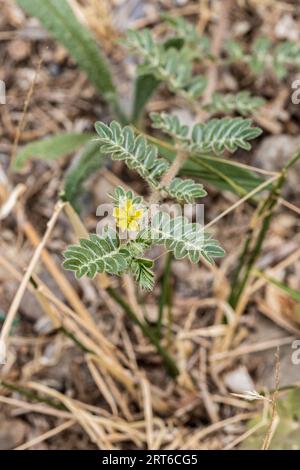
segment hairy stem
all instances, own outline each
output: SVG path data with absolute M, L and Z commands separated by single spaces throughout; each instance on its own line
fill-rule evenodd
M 184 149 L 178 146 L 176 156 L 167 172 L 163 176 L 160 182 L 159 187 L 154 189 L 151 196 L 149 200 L 149 204 L 154 204 L 158 203 L 161 198 L 161 191 L 163 191 L 165 187 L 167 187 L 176 176 L 181 168 L 186 159 L 189 157 L 189 153 Z

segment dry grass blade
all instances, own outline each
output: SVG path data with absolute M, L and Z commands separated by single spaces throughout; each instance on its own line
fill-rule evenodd
M 295 336 L 289 336 L 284 338 L 279 338 L 266 341 L 259 343 L 242 346 L 236 349 L 226 352 L 217 353 L 212 356 L 211 360 L 218 360 L 235 357 L 242 356 L 246 354 L 253 353 L 270 349 L 275 348 L 281 345 L 291 344 L 295 340 Z
M 92 415 L 88 412 L 82 408 L 80 404 L 58 392 L 46 386 L 32 382 L 30 382 L 26 385 L 30 388 L 36 391 L 41 392 L 52 397 L 56 399 L 66 407 L 73 415 L 75 420 L 79 423 L 89 436 L 92 441 L 102 450 L 109 449 L 114 449 L 105 432 L 102 427 L 95 422 Z
M 32 81 L 25 100 L 21 119 L 16 131 L 15 137 L 12 149 L 12 152 L 9 169 L 11 173 L 13 167 L 16 155 L 19 142 L 26 123 L 26 115 L 27 115 L 31 99 L 34 92 L 34 88 L 35 88 L 39 73 L 41 69 L 43 58 L 41 57 L 38 62 L 37 68 L 36 68 L 33 80 Z
M 48 415 L 60 418 L 64 418 L 67 419 L 71 417 L 71 415 L 69 412 L 61 411 L 46 405 L 37 404 L 29 403 L 28 402 L 13 398 L 2 396 L 0 396 L 0 402 L 14 407 L 22 411 L 22 413 L 28 412 L 29 413 L 33 412 L 36 413 Z
M 280 382 L 280 361 L 279 348 L 278 346 L 275 356 L 275 388 L 271 398 L 271 419 L 270 424 L 267 430 L 262 446 L 262 450 L 268 450 L 271 444 L 271 440 L 275 432 L 280 420 L 277 410 L 277 401 Z
M 118 411 L 115 399 L 101 375 L 99 371 L 94 363 L 94 359 L 92 355 L 87 355 L 87 364 L 91 374 L 95 382 L 98 387 L 100 392 L 103 396 L 109 405 L 113 414 L 118 416 Z
M 37 287 L 33 288 L 31 284 L 26 285 L 29 289 L 36 297 L 45 313 L 49 316 L 54 326 L 58 327 L 65 324 L 74 334 L 76 338 L 80 338 L 87 350 L 91 350 L 96 354 L 95 358 L 102 366 L 109 373 L 115 377 L 128 388 L 129 392 L 132 393 L 134 383 L 130 376 L 128 371 L 123 368 L 116 357 L 109 356 L 102 350 L 98 340 L 97 330 L 91 325 L 83 320 L 74 312 L 57 298 L 54 294 L 52 294 L 48 287 L 43 284 L 38 277 L 33 275 Z M 11 266 L 4 258 L 0 256 L 0 262 L 16 279 L 21 280 L 22 276 L 14 269 Z M 92 338 L 84 333 L 85 330 Z M 62 318 L 59 314 L 60 311 L 63 315 Z M 128 414 L 125 407 L 125 414 Z
M 265 426 L 267 420 L 268 404 L 269 403 L 265 402 L 261 421 L 245 432 L 240 436 L 239 436 L 231 442 L 225 446 L 223 450 L 230 450 L 232 449 L 248 438 L 255 433 L 260 429 Z
M 14 450 L 26 450 L 52 437 L 53 437 L 71 427 L 75 424 L 75 419 L 71 419 L 67 421 L 38 436 L 23 444 L 15 448 Z
M 150 449 L 154 450 L 153 441 L 154 441 L 153 434 L 153 416 L 152 411 L 151 394 L 150 387 L 148 382 L 145 378 L 141 378 L 141 385 L 143 397 L 144 407 L 144 414 L 146 423 L 147 443 L 148 449 Z
M 218 414 L 216 405 L 213 401 L 208 389 L 207 382 L 207 364 L 206 366 L 207 358 L 206 351 L 203 347 L 200 350 L 200 367 L 198 384 L 200 389 L 203 401 L 209 417 L 212 423 L 216 423 L 220 421 Z
M 294 2 L 268 0 L 178 1 L 174 9 L 170 0 L 43 0 L 1 0 L 1 52 L 5 59 L 0 75 L 0 422 L 0 449 L 77 449 L 170 451 L 294 448 L 298 446 L 296 424 L 299 389 L 298 358 L 300 270 L 299 197 L 299 119 L 295 99 L 300 97 L 297 73 L 300 69 L 299 12 Z M 205 207 L 204 229 L 213 237 L 203 244 L 181 236 L 178 214 L 197 227 L 200 203 Z M 149 203 L 156 203 L 173 218 L 171 235 L 163 222 L 157 244 L 150 230 L 140 231 L 143 218 L 155 227 Z M 100 44 L 103 50 L 103 69 L 109 75 L 106 88 L 95 68 Z M 120 237 L 109 231 L 105 239 L 92 238 L 115 219 Z M 14 166 L 18 156 L 28 156 L 27 164 L 16 174 Z M 45 3 L 53 14 L 40 14 L 37 4 Z M 123 234 L 122 224 L 139 228 Z M 72 42 L 64 48 L 67 29 L 71 34 Z M 274 375 L 273 355 L 280 345 L 277 355 Z M 93 122 L 98 136 L 93 140 Z M 84 41 L 88 54 L 82 54 Z M 87 46 L 90 35 L 94 46 Z M 107 203 L 114 210 L 111 218 Z M 81 74 L 80 65 L 89 73 Z
M 197 449 L 201 440 L 202 440 L 210 434 L 219 431 L 223 429 L 228 425 L 236 423 L 253 418 L 257 414 L 253 412 L 249 412 L 247 413 L 243 413 L 236 415 L 232 417 L 206 427 L 195 432 L 184 442 L 184 449 Z
M 126 387 L 130 393 L 133 393 L 134 386 L 134 382 L 128 370 L 125 369 L 119 362 L 116 356 L 111 354 L 107 355 L 105 351 L 101 349 L 101 345 L 83 331 L 86 330 L 92 337 L 96 332 L 88 325 L 69 308 L 62 303 L 43 286 L 38 289 L 48 300 L 56 306 L 61 313 L 60 319 L 65 327 L 72 333 L 74 334 L 75 338 L 85 346 L 86 351 L 93 352 L 103 367 Z
M 240 199 L 235 203 L 207 224 L 206 224 L 204 228 L 206 229 L 210 227 L 220 220 L 229 213 L 236 209 L 238 207 L 242 204 L 249 199 L 251 199 L 254 195 L 258 193 L 275 181 L 281 176 L 277 175 L 267 180 L 245 195 L 244 197 Z
M 25 274 L 17 292 L 12 303 L 7 315 L 3 326 L 1 331 L 0 340 L 5 343 L 9 334 L 14 319 L 23 296 L 27 287 L 27 285 L 40 258 L 42 252 L 49 238 L 61 211 L 63 209 L 64 203 L 58 202 L 55 208 L 52 216 L 48 223 L 47 229 L 44 235 L 42 240 L 38 246 L 34 254 Z
M 91 325 L 100 342 L 104 349 L 105 349 L 109 352 L 114 349 L 114 347 L 97 328 L 88 311 L 73 288 L 70 283 L 62 272 L 57 266 L 45 248 L 42 249 L 40 255 L 43 262 L 56 282 L 58 286 L 79 316 L 90 325 Z M 21 226 L 29 240 L 34 246 L 38 246 L 40 242 L 38 234 L 30 223 L 27 221 Z M 65 204 L 64 202 L 62 208 Z

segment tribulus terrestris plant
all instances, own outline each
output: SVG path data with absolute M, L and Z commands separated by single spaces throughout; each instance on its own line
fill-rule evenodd
M 158 211 L 151 220 L 149 229 L 139 231 L 139 221 L 151 203 L 157 202 L 167 197 L 174 199 L 179 203 L 192 202 L 207 194 L 202 185 L 190 179 L 184 179 L 175 177 L 181 165 L 192 153 L 201 157 L 201 153 L 211 151 L 219 154 L 226 150 L 233 152 L 239 147 L 249 149 L 249 141 L 261 133 L 260 129 L 251 126 L 251 121 L 240 118 L 213 119 L 206 124 L 196 124 L 191 131 L 174 116 L 156 113 L 151 115 L 154 127 L 161 129 L 173 137 L 177 154 L 171 166 L 165 159 L 158 156 L 158 149 L 154 144 L 148 143 L 146 138 L 142 135 L 135 136 L 134 131 L 130 126 L 123 127 L 114 120 L 109 126 L 99 121 L 95 126 L 98 136 L 100 151 L 111 155 L 112 159 L 124 161 L 129 168 L 137 171 L 149 186 L 153 194 L 148 204 L 142 197 L 137 197 L 130 191 L 126 191 L 121 187 L 117 187 L 112 197 L 115 205 L 114 214 L 118 226 L 122 229 L 137 232 L 133 241 L 121 242 L 117 232 L 108 229 L 102 237 L 91 235 L 90 239 L 81 239 L 79 245 L 69 247 L 65 254 L 64 268 L 75 271 L 77 278 L 86 275 L 93 278 L 97 272 L 121 275 L 127 272 L 132 273 L 142 288 L 151 289 L 153 285 L 152 261 L 141 256 L 153 243 L 162 244 L 178 259 L 188 257 L 191 262 L 198 263 L 202 256 L 211 263 L 215 257 L 224 256 L 224 251 L 217 241 L 198 224 L 189 222 L 185 217 L 179 216 L 172 219 L 166 212 Z

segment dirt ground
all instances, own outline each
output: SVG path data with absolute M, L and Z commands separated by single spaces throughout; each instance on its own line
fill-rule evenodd
M 203 264 L 192 265 L 186 260 L 173 261 L 171 278 L 172 300 L 172 326 L 168 328 L 168 311 L 165 316 L 166 346 L 175 358 L 181 372 L 176 382 L 168 377 L 157 353 L 100 285 L 87 279 L 75 280 L 74 276 L 61 268 L 62 253 L 76 238 L 66 213 L 60 213 L 19 304 L 10 334 L 7 360 L 0 370 L 0 449 L 30 448 L 35 449 L 225 449 L 253 446 L 261 447 L 271 420 L 273 400 L 284 401 L 300 384 L 300 366 L 292 362 L 293 342 L 300 338 L 299 302 L 263 277 L 253 277 L 235 335 L 226 346 L 230 322 L 237 314 L 227 303 L 232 272 L 238 260 L 254 209 L 250 203 L 240 205 L 214 225 L 213 232 L 227 253 L 212 269 Z M 53 40 L 37 20 L 29 17 L 11 0 L 0 0 L 0 79 L 6 83 L 6 104 L 0 107 L 0 327 L 16 297 L 17 290 L 53 215 L 66 173 L 77 157 L 77 153 L 52 162 L 30 161 L 20 173 L 11 172 L 10 162 L 21 147 L 38 139 L 63 131 L 92 132 L 95 120 L 111 121 L 112 116 L 108 107 L 62 46 Z M 103 47 L 111 62 L 125 110 L 130 105 L 134 64 L 123 47 L 115 42 L 129 28 L 150 27 L 160 35 L 159 14 L 163 9 L 198 24 L 209 34 L 218 18 L 218 1 L 144 0 L 73 0 L 73 5 Z M 300 70 L 292 70 L 284 81 L 269 76 L 250 81 L 238 70 L 228 69 L 221 83 L 235 91 L 246 88 L 268 101 L 263 116 L 255 122 L 265 131 L 253 144 L 252 152 L 237 151 L 233 159 L 268 172 L 278 172 L 300 145 L 300 106 L 291 102 L 292 84 L 300 75 Z M 257 263 L 255 267 L 296 291 L 300 291 L 300 243 L 299 222 L 300 164 L 290 172 Z M 300 42 L 300 8 L 298 2 L 239 0 L 231 14 L 232 31 L 246 43 L 262 33 L 275 41 L 289 39 Z M 119 179 L 139 193 L 145 193 L 144 183 L 115 161 L 104 166 L 86 181 L 81 199 L 81 219 L 89 232 L 94 232 L 97 222 L 96 207 L 107 200 L 107 194 Z M 155 266 L 156 286 L 152 293 L 135 292 L 130 282 L 113 279 L 114 284 L 151 324 L 155 321 L 165 258 L 160 256 Z M 235 203 L 240 197 L 205 183 L 208 195 L 205 199 L 205 219 L 208 223 Z M 147 111 L 177 109 L 177 100 L 163 89 L 157 91 L 147 106 Z M 264 431 L 255 441 L 247 441 L 252 419 L 265 420 L 261 427 Z M 68 335 L 51 320 L 51 308 L 61 312 Z M 293 424 L 299 432 L 289 442 L 290 448 L 300 448 L 299 413 Z M 103 362 L 103 356 L 111 361 L 112 374 Z M 248 394 L 254 391 L 257 399 L 250 400 Z M 189 123 L 190 115 L 181 114 Z

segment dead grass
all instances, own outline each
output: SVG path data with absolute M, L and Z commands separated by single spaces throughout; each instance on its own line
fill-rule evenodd
M 247 201 L 259 191 L 279 178 L 279 173 L 269 172 L 267 181 L 246 196 L 219 195 L 216 191 L 208 202 L 206 227 L 214 227 L 227 249 L 228 256 L 217 266 L 212 267 L 204 263 L 194 269 L 182 262 L 175 264 L 173 274 L 172 325 L 164 315 L 163 328 L 173 340 L 163 342 L 178 364 L 180 375 L 175 381 L 168 377 L 155 350 L 134 326 L 128 322 L 120 308 L 107 294 L 106 289 L 111 283 L 126 294 L 128 301 L 142 318 L 154 319 L 159 295 L 157 288 L 152 295 L 138 295 L 130 279 L 123 284 L 104 276 L 76 282 L 60 269 L 61 253 L 68 243 L 75 240 L 97 221 L 88 207 L 82 221 L 68 205 L 57 201 L 65 163 L 55 163 L 50 170 L 40 163 L 33 163 L 33 171 L 20 176 L 8 172 L 9 162 L 5 157 L 0 163 L 0 308 L 6 313 L 0 336 L 8 345 L 7 363 L 1 367 L 0 412 L 7 421 L 14 417 L 27 423 L 26 441 L 13 444 L 14 449 L 60 448 L 63 434 L 63 448 L 79 448 L 81 439 L 86 448 L 113 449 L 234 449 L 258 429 L 270 423 L 263 445 L 264 450 L 270 446 L 277 422 L 276 401 L 280 392 L 278 358 L 275 391 L 270 400 L 248 401 L 242 397 L 232 396 L 224 376 L 244 363 L 258 388 L 265 382 L 252 356 L 264 361 L 266 351 L 290 344 L 299 334 L 299 322 L 286 313 L 287 299 L 275 313 L 267 294 L 268 282 L 254 271 L 235 310 L 227 302 L 232 267 L 236 264 L 252 213 Z M 25 65 L 11 57 L 10 67 L 26 76 L 24 91 L 13 83 L 7 107 L 2 108 L 1 153 L 14 156 L 18 145 L 60 129 L 86 129 L 96 116 L 107 112 L 79 72 L 72 69 L 61 48 L 46 38 L 38 45 L 34 58 L 25 57 Z M 280 277 L 299 289 L 300 255 L 298 225 L 299 208 L 296 201 L 280 197 L 277 214 L 290 217 L 289 233 L 279 238 L 273 225 L 270 230 L 258 262 L 263 264 L 265 274 Z M 105 2 L 100 13 L 96 3 L 90 0 L 84 6 L 74 0 L 79 15 L 105 43 L 106 49 L 117 57 L 111 49 L 111 40 L 115 33 L 112 23 L 113 17 Z M 17 17 L 15 7 L 2 0 L 7 30 L 0 41 L 10 41 L 26 19 Z M 86 187 L 94 203 L 102 187 L 122 178 L 123 174 L 105 170 Z M 198 17 L 200 30 L 209 25 L 214 13 L 205 1 L 206 7 L 202 16 L 197 2 L 175 10 L 184 15 Z M 261 314 L 280 327 L 280 334 L 274 338 L 265 331 L 264 341 L 252 340 Z M 270 99 L 269 112 L 273 117 L 265 127 L 270 132 L 289 132 L 289 124 L 276 119 L 275 110 L 285 105 L 274 97 Z M 54 83 L 44 67 L 50 61 L 62 64 L 67 61 L 66 71 Z M 154 26 L 158 18 L 155 13 L 150 19 L 135 20 L 134 25 L 140 28 L 150 21 Z M 262 420 L 252 429 L 246 428 L 247 422 L 259 414 Z M 277 10 L 279 3 L 259 2 L 261 8 Z M 45 51 L 44 40 L 49 45 L 42 62 L 38 58 L 40 49 Z M 37 416 L 45 417 L 47 430 L 41 429 Z M 166 104 L 165 96 L 160 96 L 151 105 Z M 95 18 L 102 14 L 106 17 L 101 28 Z M 293 243 L 289 252 L 284 252 L 283 247 L 291 239 Z M 214 66 L 212 86 L 216 87 L 217 70 Z M 28 29 L 26 39 L 33 43 L 33 32 Z M 274 363 L 269 365 L 269 377 L 274 375 Z M 215 26 L 217 47 L 221 32 Z M 126 181 L 127 185 L 135 185 L 139 191 L 139 182 Z M 4 70 L 5 77 L 12 79 L 10 70 Z M 157 256 L 157 271 L 163 269 Z M 243 4 L 238 11 L 243 16 Z

